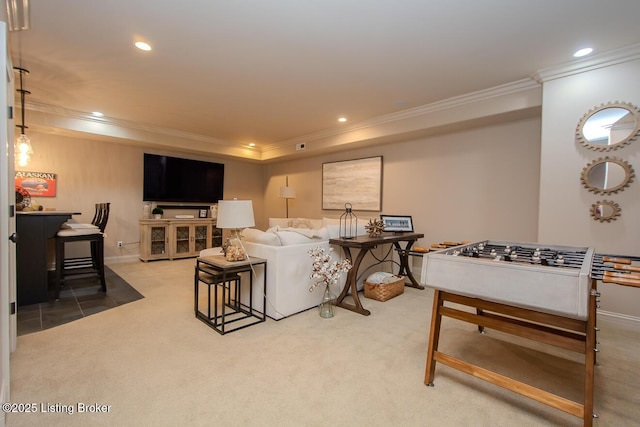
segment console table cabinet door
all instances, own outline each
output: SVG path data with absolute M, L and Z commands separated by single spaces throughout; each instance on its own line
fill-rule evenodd
M 176 259 L 199 256 L 201 250 L 222 245 L 222 230 L 215 227 L 215 220 L 207 219 L 163 219 L 161 220 L 140 220 L 140 259 L 146 261 L 160 259 Z
M 156 220 L 152 223 L 142 224 L 140 226 L 140 259 L 144 261 L 169 258 L 169 241 L 170 227 L 167 222 L 160 222 Z
M 199 256 L 200 251 L 212 247 L 212 230 L 216 227 L 211 223 L 194 222 L 192 223 L 178 223 L 172 224 L 171 235 L 171 242 L 170 259 Z

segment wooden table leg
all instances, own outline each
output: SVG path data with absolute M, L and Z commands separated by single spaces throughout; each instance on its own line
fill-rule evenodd
M 424 383 L 428 386 L 434 386 L 433 382 L 435 371 L 435 366 L 434 353 L 438 350 L 439 336 L 440 335 L 441 319 L 440 309 L 443 305 L 443 301 L 440 291 L 436 289 L 434 292 L 434 296 L 431 322 L 430 335 L 426 365 Z
M 405 286 L 407 286 L 419 289 L 424 289 L 424 286 L 420 285 L 415 279 L 409 266 L 409 254 L 410 248 L 415 241 L 408 241 L 404 249 L 401 248 L 399 242 L 394 242 L 393 244 L 395 247 L 399 257 L 400 262 L 399 275 L 407 277 L 410 281 L 410 283 L 405 283 Z
M 349 270 L 345 284 L 342 291 L 336 301 L 336 306 L 364 315 L 370 315 L 370 311 L 364 308 L 361 303 L 358 295 L 357 286 L 357 273 L 360 265 L 368 250 L 369 249 L 361 249 L 356 258 L 355 262 L 353 262 L 350 250 L 348 247 L 343 247 L 346 256 L 352 263 L 352 268 Z M 349 290 L 351 290 L 351 296 L 354 303 L 351 304 L 344 302 Z

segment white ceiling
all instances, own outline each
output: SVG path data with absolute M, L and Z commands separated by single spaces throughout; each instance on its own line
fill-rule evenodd
M 25 82 L 29 103 L 85 113 L 98 110 L 109 118 L 197 135 L 212 144 L 243 145 L 253 141 L 260 147 L 339 128 L 338 116 L 345 115 L 351 124 L 531 77 L 538 70 L 567 63 L 576 49 L 591 45 L 597 54 L 640 43 L 640 1 L 636 0 L 274 0 L 106 0 L 31 0 L 31 29 L 9 34 L 13 65 L 29 69 Z M 151 52 L 140 52 L 132 46 L 140 38 L 154 46 Z

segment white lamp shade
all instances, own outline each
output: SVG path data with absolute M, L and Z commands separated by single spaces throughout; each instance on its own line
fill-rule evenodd
M 216 224 L 217 228 L 230 229 L 240 229 L 255 226 L 254 216 L 252 202 L 251 200 L 237 200 L 220 200 L 218 203 L 218 212 Z
M 295 190 L 293 187 L 283 186 L 285 187 L 280 187 L 280 197 L 282 198 L 291 199 L 295 198 Z

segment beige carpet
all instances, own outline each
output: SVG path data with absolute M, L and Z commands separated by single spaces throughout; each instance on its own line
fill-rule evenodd
M 321 319 L 314 309 L 277 322 L 272 320 L 223 336 L 193 317 L 193 259 L 145 263 L 115 264 L 110 267 L 144 295 L 144 299 L 52 329 L 20 337 L 11 361 L 11 402 L 37 403 L 38 414 L 7 414 L 7 426 L 308 426 L 580 426 L 582 420 L 438 364 L 434 388 L 423 385 L 432 297 L 432 291 L 407 288 L 404 294 L 383 303 L 367 299 L 362 302 L 373 313 L 367 317 L 337 308 L 334 319 Z M 508 342 L 512 339 L 491 330 L 487 335 L 478 334 L 472 325 L 445 319 L 440 349 L 575 399 L 581 399 L 582 369 L 577 356 L 558 350 L 549 351 L 538 345 L 521 346 Z M 640 421 L 640 329 L 601 321 L 599 365 L 596 369 L 595 409 L 599 417 L 596 426 L 632 426 Z M 111 406 L 108 413 L 77 413 L 78 404 Z M 41 413 L 41 403 L 53 408 L 74 408 L 74 413 Z

